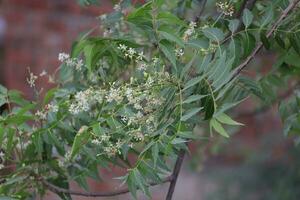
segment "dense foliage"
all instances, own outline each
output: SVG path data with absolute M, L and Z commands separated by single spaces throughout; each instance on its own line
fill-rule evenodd
M 83 188 L 87 190 L 86 178 L 90 177 L 100 181 L 98 167 L 109 168 L 114 165 L 127 169 L 127 173 L 118 178 L 127 185 L 134 197 L 138 189 L 150 197 L 149 188 L 150 183 L 161 183 L 173 168 L 168 161 L 174 159 L 180 150 L 187 150 L 188 142 L 209 137 L 231 137 L 224 127 L 241 125 L 230 117 L 227 112 L 249 96 L 257 96 L 263 104 L 270 104 L 278 100 L 282 90 L 291 88 L 291 94 L 296 88 L 298 83 L 300 56 L 299 25 L 300 13 L 295 0 L 235 1 L 155 0 L 140 4 L 125 0 L 115 3 L 114 12 L 99 16 L 103 35 L 93 35 L 93 30 L 84 35 L 73 44 L 70 54 L 60 53 L 59 58 L 61 65 L 54 74 L 49 75 L 45 72 L 36 75 L 29 71 L 28 83 L 35 92 L 36 98 L 33 102 L 23 98 L 20 92 L 0 87 L 0 105 L 7 104 L 7 109 L 0 115 L 0 126 L 2 181 L 0 193 L 13 198 L 26 198 L 44 194 L 50 183 L 58 187 L 68 189 L 70 180 L 74 180 Z M 277 61 L 268 72 L 260 73 L 267 70 L 258 69 L 255 78 L 240 74 L 261 48 L 262 44 L 266 50 L 277 52 Z M 299 93 L 282 103 L 279 108 L 285 127 L 284 133 L 297 133 L 299 129 Z M 43 96 L 36 82 L 41 76 L 48 76 L 50 81 L 58 86 L 50 90 Z M 70 199 L 70 193 L 55 191 L 64 199 Z M 199 135 L 195 129 L 205 130 L 206 135 Z M 80 3 L 97 3 L 87 0 Z

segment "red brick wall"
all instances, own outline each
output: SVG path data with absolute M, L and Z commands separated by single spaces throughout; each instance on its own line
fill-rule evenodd
M 4 19 L 6 23 L 6 29 L 4 37 L 4 57 L 3 62 L 0 62 L 0 72 L 3 84 L 10 88 L 22 90 L 27 96 L 31 96 L 32 91 L 26 84 L 27 67 L 30 67 L 33 72 L 38 74 L 44 69 L 50 72 L 54 70 L 59 64 L 57 60 L 58 53 L 65 51 L 69 51 L 72 43 L 78 36 L 81 32 L 86 31 L 96 26 L 100 22 L 95 18 L 102 13 L 112 10 L 112 4 L 110 0 L 102 1 L 101 6 L 84 8 L 79 6 L 75 0 L 6 0 L 0 1 L 0 17 Z M 42 80 L 41 86 L 46 84 L 47 80 Z

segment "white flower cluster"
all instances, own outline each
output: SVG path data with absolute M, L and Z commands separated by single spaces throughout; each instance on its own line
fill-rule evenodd
M 195 33 L 195 29 L 197 25 L 196 24 L 196 23 L 192 21 L 192 23 L 191 21 L 188 28 L 184 33 L 183 40 L 186 41 Z
M 39 76 L 34 75 L 33 73 L 29 71 L 30 76 L 28 77 L 30 78 L 26 78 L 27 82 L 28 83 L 30 87 L 35 87 L 35 83 L 38 77 Z
M 57 105 L 53 103 L 49 103 L 51 104 L 47 104 L 44 109 L 40 110 L 38 110 L 35 112 L 35 116 L 39 118 L 38 119 L 42 120 L 46 120 L 47 118 L 48 113 L 51 112 L 55 113 L 58 112 L 59 108 L 58 105 Z
M 182 57 L 184 55 L 184 51 L 181 47 L 180 49 L 175 49 L 175 55 L 178 57 Z
M 119 44 L 118 49 L 122 51 L 122 53 L 124 53 L 125 58 L 128 58 L 132 59 L 134 58 L 136 62 L 139 62 L 143 60 L 144 58 L 144 53 L 142 52 L 138 52 L 134 49 L 123 44 Z
M 83 60 L 81 59 L 75 58 L 71 58 L 69 54 L 64 53 L 60 53 L 58 57 L 58 60 L 63 63 L 64 63 L 68 66 L 73 67 L 77 70 L 81 70 L 84 65 Z
M 216 4 L 218 11 L 222 13 L 226 16 L 233 16 L 234 12 L 234 7 L 227 2 L 217 2 Z
M 100 104 L 103 100 L 103 91 L 101 90 L 96 90 L 92 88 L 89 88 L 88 90 L 82 91 L 77 92 L 74 97 L 75 98 L 73 102 L 70 104 L 69 108 L 69 112 L 72 114 L 76 115 L 84 111 L 89 111 L 91 106 L 96 103 L 99 102 Z
M 115 156 L 117 154 L 121 154 L 122 147 L 125 145 L 132 148 L 134 144 L 146 141 L 149 135 L 153 134 L 158 127 L 158 118 L 162 106 L 165 101 L 160 92 L 163 86 L 170 83 L 172 79 L 168 73 L 164 72 L 155 72 L 147 73 L 145 72 L 142 80 L 131 79 L 130 83 L 120 85 L 116 83 L 112 83 L 109 88 L 90 88 L 76 93 L 69 106 L 70 113 L 75 115 L 83 111 L 91 111 L 86 114 L 89 114 L 93 111 L 97 111 L 98 106 L 92 106 L 98 104 L 102 106 L 100 120 L 99 122 L 103 130 L 107 129 L 107 131 L 101 131 L 101 136 L 92 132 L 93 138 L 91 143 L 97 146 L 101 153 L 97 155 Z M 108 115 L 113 118 L 117 130 L 123 130 L 121 131 L 112 131 L 108 121 L 102 120 Z
M 115 84 L 113 84 L 110 89 L 108 93 L 106 95 L 106 97 L 105 95 L 107 101 L 110 102 L 116 101 L 117 103 L 121 103 L 123 99 L 122 93 L 121 92 L 121 88 L 119 87 L 115 87 Z

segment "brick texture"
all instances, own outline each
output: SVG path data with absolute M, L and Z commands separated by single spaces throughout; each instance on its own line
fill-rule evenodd
M 26 85 L 27 67 L 31 68 L 32 72 L 38 74 L 44 69 L 51 73 L 59 64 L 57 60 L 58 53 L 63 52 L 69 52 L 73 40 L 77 38 L 79 34 L 90 29 L 100 24 L 96 17 L 103 13 L 112 10 L 112 3 L 108 0 L 102 2 L 101 6 L 93 7 L 80 7 L 75 0 L 7 0 L 0 3 L 0 16 L 6 23 L 6 29 L 3 42 L 4 52 L 3 58 L 4 62 L 1 62 L 1 75 L 3 84 L 9 88 L 17 89 L 23 91 L 27 97 L 32 97 L 32 90 Z M 46 80 L 41 80 L 39 83 L 40 86 L 49 87 Z

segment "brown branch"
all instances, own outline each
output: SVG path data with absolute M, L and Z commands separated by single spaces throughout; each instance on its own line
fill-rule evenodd
M 90 192 L 78 191 L 71 190 L 59 187 L 43 179 L 40 179 L 43 185 L 51 191 L 55 193 L 62 193 L 79 196 L 92 197 L 106 197 L 115 196 L 128 193 L 130 189 L 126 188 L 125 188 L 113 191 L 94 192 Z M 163 181 L 159 183 L 149 183 L 149 186 L 153 186 L 168 182 L 171 182 L 173 179 L 173 175 L 171 175 L 167 177 L 161 180 Z
M 269 31 L 266 35 L 267 38 L 270 38 L 271 36 L 278 27 L 280 24 L 287 16 L 296 6 L 298 4 L 300 0 L 295 0 L 291 1 L 288 7 L 283 11 L 281 15 L 278 19 L 273 25 Z M 229 82 L 231 81 L 241 73 L 241 72 L 249 63 L 255 56 L 260 50 L 263 46 L 263 44 L 261 41 L 255 48 L 251 54 L 245 59 L 243 63 L 242 63 L 236 68 L 234 73 L 233 73 L 232 77 Z
M 238 114 L 237 113 L 237 118 L 252 117 L 257 115 L 262 114 L 268 111 L 273 106 L 277 103 L 289 97 L 290 97 L 293 92 L 299 85 L 297 84 L 293 85 L 295 86 L 289 87 L 291 88 L 284 93 L 279 95 L 277 99 L 275 101 L 271 102 L 271 105 L 267 105 L 263 106 L 260 108 L 254 110 L 242 112 Z
M 183 161 L 185 153 L 185 150 L 180 150 L 178 154 L 178 155 L 174 169 L 172 175 L 173 179 L 171 180 L 170 185 L 166 199 L 167 200 L 171 200 L 175 189 L 176 184 L 178 177 Z
M 197 22 L 199 22 L 202 15 L 205 9 L 206 3 L 207 5 L 207 0 L 203 0 L 203 2 L 201 6 L 201 8 L 198 15 L 196 17 L 194 21 Z

